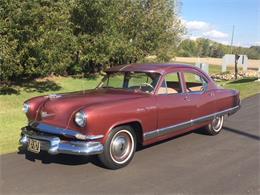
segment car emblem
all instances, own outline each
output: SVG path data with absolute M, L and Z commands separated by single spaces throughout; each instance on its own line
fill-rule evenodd
M 48 114 L 48 113 L 43 111 L 42 113 L 41 111 L 41 117 L 43 118 L 45 118 L 50 117 L 55 115 L 53 114 Z

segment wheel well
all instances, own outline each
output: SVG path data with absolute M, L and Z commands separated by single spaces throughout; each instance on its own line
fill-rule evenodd
M 140 123 L 136 121 L 132 121 L 134 122 L 130 122 L 118 125 L 116 127 L 124 125 L 128 125 L 132 127 L 136 135 L 137 139 L 137 143 L 138 145 L 142 145 L 143 143 L 143 129 Z

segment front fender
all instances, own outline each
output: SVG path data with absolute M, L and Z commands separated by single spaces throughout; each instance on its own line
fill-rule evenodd
M 126 125 L 130 123 L 137 123 L 135 122 L 139 123 L 140 127 L 141 125 L 142 132 L 141 132 L 143 135 L 143 125 L 141 120 L 136 118 L 131 118 L 131 119 L 119 121 L 113 124 L 105 134 L 103 138 L 102 143 L 104 144 L 108 137 L 111 131 L 116 127 L 122 125 Z
M 97 107 L 93 107 L 93 109 L 88 108 L 86 112 L 88 113 L 86 134 L 91 135 L 104 135 L 104 140 L 105 140 L 113 128 L 117 126 L 133 122 L 138 122 L 141 126 L 143 130 L 143 133 L 156 129 L 157 123 L 157 110 L 154 104 L 154 98 L 146 98 L 144 99 L 138 99 L 130 101 L 118 103 L 113 105 L 105 105 Z M 155 109 L 150 109 L 152 107 Z

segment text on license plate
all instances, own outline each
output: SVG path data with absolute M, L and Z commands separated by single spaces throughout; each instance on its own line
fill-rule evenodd
M 32 139 L 29 139 L 28 146 L 28 150 L 35 153 L 39 153 L 40 151 L 40 141 Z

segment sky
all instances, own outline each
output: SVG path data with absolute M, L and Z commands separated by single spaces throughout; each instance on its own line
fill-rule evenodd
M 181 0 L 180 13 L 181 18 L 187 30 L 187 37 L 191 39 L 195 39 L 201 37 L 208 38 L 224 44 L 230 44 L 231 42 L 233 25 L 234 25 L 234 38 L 233 45 L 240 46 L 249 47 L 253 45 L 260 45 L 260 0 Z

